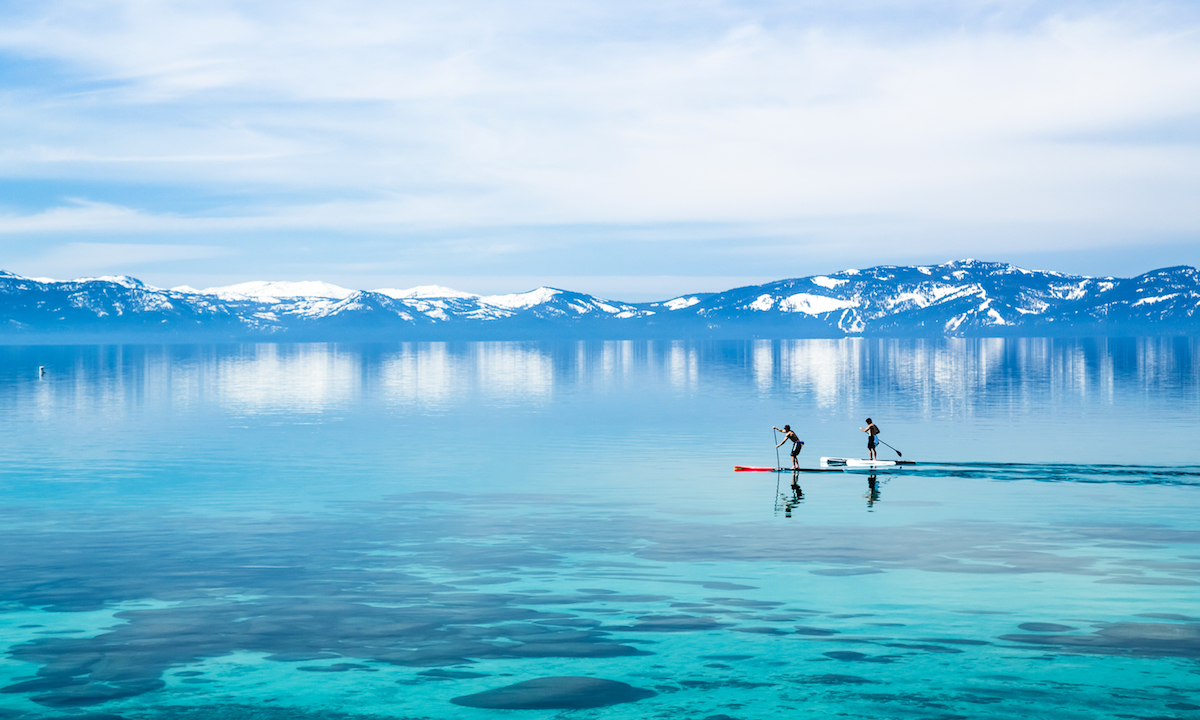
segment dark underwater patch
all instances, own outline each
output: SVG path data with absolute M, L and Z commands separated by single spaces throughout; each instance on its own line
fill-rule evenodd
M 268 656 L 264 659 L 274 662 L 284 662 L 288 663 L 301 662 L 307 662 L 342 657 L 336 653 L 326 652 L 286 652 L 284 653 L 276 653 Z
M 736 689 L 741 690 L 758 688 L 763 687 L 773 687 L 776 683 L 761 683 L 732 679 L 725 680 L 707 681 L 703 680 L 684 680 L 678 681 L 678 684 L 689 689 L 697 689 L 706 691 L 710 691 L 722 689 Z
M 554 618 L 534 620 L 535 624 L 559 627 L 569 627 L 594 628 L 600 626 L 601 622 L 593 619 L 572 617 L 564 617 L 562 618 Z
M 766 623 L 793 623 L 803 618 L 799 618 L 792 615 L 749 613 L 731 610 L 725 611 L 718 608 L 711 611 L 732 619 Z
M 1191 586 L 1200 585 L 1200 582 L 1179 578 L 1144 576 L 1130 576 L 1122 575 L 1104 578 L 1096 581 L 1097 583 L 1108 584 L 1122 584 L 1145 585 L 1170 586 Z
M 1040 646 L 1054 646 L 1076 652 L 1106 655 L 1121 655 L 1137 657 L 1171 657 L 1200 659 L 1200 623 L 1169 623 L 1119 622 L 1103 626 L 1091 634 L 1083 635 L 1063 635 L 1059 634 L 1029 635 L 1014 634 L 1001 636 L 1002 640 Z
M 1077 630 L 1079 628 L 1054 623 L 1036 622 L 1029 622 L 1018 625 L 1019 629 L 1025 630 L 1031 632 L 1065 632 Z
M 835 674 L 822 674 L 803 677 L 797 681 L 800 682 L 821 685 L 850 685 L 873 684 L 877 682 L 869 679 L 853 675 Z
M 470 695 L 453 698 L 451 702 L 458 705 L 475 708 L 519 710 L 524 709 L 561 709 L 566 710 L 605 707 L 618 704 L 634 702 L 657 695 L 655 691 L 631 686 L 625 683 L 604 679 L 584 677 L 546 677 L 526 681 Z
M 165 686 L 165 682 L 158 680 L 142 680 L 142 681 L 116 684 L 100 683 L 94 682 L 62 688 L 50 693 L 31 697 L 32 701 L 48 707 L 65 708 L 86 706 L 98 704 L 112 700 L 132 697 L 160 689 Z
M 830 636 L 840 634 L 840 631 L 836 630 L 812 627 L 808 626 L 795 626 L 794 632 L 797 634 L 818 637 Z
M 720 605 L 752 609 L 772 609 L 784 604 L 783 602 L 765 601 L 737 598 L 733 598 L 714 597 L 716 598 L 704 598 L 705 602 Z
M 65 687 L 84 684 L 86 680 L 60 675 L 34 679 L 21 682 L 1 688 L 0 693 L 27 693 L 58 689 Z
M 949 648 L 939 645 L 918 644 L 896 643 L 885 643 L 884 647 L 919 650 L 932 653 L 951 654 L 959 654 L 965 651 L 955 648 Z
M 601 658 L 642 655 L 648 652 L 610 640 L 604 632 L 590 628 L 564 629 L 532 623 L 543 615 L 536 610 L 509 606 L 513 596 L 445 593 L 407 598 L 426 601 L 413 606 L 388 607 L 318 598 L 282 598 L 250 602 L 190 605 L 164 609 L 132 610 L 116 614 L 126 622 L 92 638 L 41 638 L 12 647 L 8 653 L 15 659 L 42 664 L 39 678 L 5 688 L 9 693 L 42 693 L 33 700 L 54 707 L 82 706 L 140 694 L 162 687 L 161 676 L 169 669 L 240 651 L 261 652 L 275 660 L 294 662 L 342 658 L 340 663 L 299 668 L 305 672 L 375 671 L 350 659 L 414 667 L 431 667 L 466 664 L 476 659 L 544 657 Z
M 558 657 L 581 658 L 605 658 L 649 655 L 654 654 L 649 652 L 625 645 L 620 645 L 609 643 L 560 642 L 556 643 L 530 643 L 509 648 L 507 651 L 511 657 Z
M 139 710 L 136 720 L 430 720 L 426 718 L 416 718 L 392 715 L 385 716 L 351 713 L 330 709 L 308 710 L 301 707 L 275 706 L 268 704 L 253 704 L 228 703 L 193 706 L 157 705 L 151 715 Z M 71 715 L 69 720 L 87 720 L 88 716 Z
M 518 581 L 518 578 L 508 577 L 480 577 L 453 581 L 448 584 L 454 585 L 475 586 L 482 586 L 508 584 Z
M 448 679 L 467 679 L 483 677 L 487 677 L 489 674 L 476 672 L 442 669 L 433 669 L 419 672 L 416 675 Z
M 701 631 L 725 628 L 731 626 L 727 623 L 722 623 L 711 617 L 704 616 L 676 615 L 674 616 L 646 616 L 638 617 L 633 625 L 614 628 L 624 631 L 647 632 L 684 632 Z
M 844 662 L 860 662 L 881 663 L 885 664 L 892 663 L 894 659 L 888 656 L 869 656 L 862 653 L 851 651 L 831 651 L 822 654 L 832 659 Z

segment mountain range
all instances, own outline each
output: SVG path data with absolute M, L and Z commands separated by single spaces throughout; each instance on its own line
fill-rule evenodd
M 1130 278 L 1090 277 L 1024 269 L 1003 263 L 963 260 L 928 266 L 883 266 L 784 280 L 712 293 L 689 294 L 658 302 L 626 303 L 546 286 L 521 294 L 482 296 L 436 286 L 358 291 L 320 282 L 251 282 L 202 290 L 186 287 L 159 289 L 125 275 L 61 281 L 23 277 L 0 270 L 0 343 L 287 341 L 377 341 L 543 339 L 833 338 L 852 337 L 1149 336 L 1200 335 L 1200 272 L 1189 266 L 1163 268 Z

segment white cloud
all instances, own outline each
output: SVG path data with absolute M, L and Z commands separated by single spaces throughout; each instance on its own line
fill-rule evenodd
M 22 261 L 4 268 L 22 274 L 33 269 L 44 269 L 48 275 L 62 279 L 76 278 L 106 272 L 131 274 L 148 265 L 167 263 L 174 263 L 224 257 L 231 254 L 227 248 L 215 246 L 176 244 L 151 244 L 96 242 L 70 242 L 36 252 Z
M 819 1 L 798 6 L 740 3 L 489 3 L 168 2 L 113 0 L 89 3 L 50 1 L 2 23 L 0 49 L 66 68 L 65 79 L 40 86 L 0 88 L 0 171 L 8 178 L 46 178 L 92 183 L 102 195 L 104 183 L 188 184 L 223 198 L 209 207 L 97 202 L 14 210 L 0 218 L 0 233 L 129 231 L 147 233 L 288 229 L 371 230 L 586 223 L 732 223 L 781 229 L 821 254 L 851 238 L 902 236 L 926 253 L 983 254 L 962 238 L 1019 228 L 1027 246 L 1071 247 L 1079 238 L 1200 231 L 1200 133 L 1165 145 L 1146 129 L 1200 118 L 1200 24 L 1183 10 L 1156 15 L 1131 4 L 1060 4 L 1036 17 L 1028 3 L 875 3 L 862 13 L 882 18 L 867 24 Z

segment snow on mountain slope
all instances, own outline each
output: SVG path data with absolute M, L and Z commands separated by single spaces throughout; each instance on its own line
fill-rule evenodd
M 327 298 L 344 299 L 359 291 L 351 290 L 320 281 L 279 282 L 267 281 L 251 281 L 228 286 L 209 288 L 200 291 L 201 294 L 212 295 L 228 300 L 251 300 L 263 302 L 276 302 L 285 298 Z
M 385 288 L 372 291 L 396 299 L 412 299 L 417 298 L 421 299 L 434 298 L 456 298 L 463 299 L 481 297 L 475 294 L 464 292 L 437 285 L 427 285 L 404 289 Z
M 101 282 L 109 282 L 129 288 L 140 288 L 158 289 L 146 285 L 139 280 L 125 275 L 119 275 L 115 276 L 111 276 L 89 277 L 76 279 L 70 282 L 78 283 Z M 42 282 L 46 282 L 46 279 L 36 279 L 35 281 Z M 56 282 L 52 280 L 48 282 Z
M 483 296 L 479 299 L 485 304 L 510 309 L 525 309 L 544 304 L 552 300 L 563 291 L 544 286 L 525 293 L 501 295 Z
M 848 300 L 805 293 L 799 293 L 786 297 L 780 301 L 780 310 L 787 312 L 795 312 L 815 316 L 858 306 L 857 300 Z
M 845 279 L 836 279 L 825 276 L 817 276 L 810 279 L 813 284 L 829 289 L 834 289 L 841 285 L 849 281 Z
M 668 310 L 675 311 L 694 306 L 702 301 L 702 296 L 692 295 L 694 296 L 683 296 L 660 303 L 653 303 L 649 306 L 654 307 L 662 306 L 667 308 Z

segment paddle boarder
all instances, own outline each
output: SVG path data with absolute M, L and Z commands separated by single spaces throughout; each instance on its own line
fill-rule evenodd
M 873 461 L 876 460 L 876 436 L 880 433 L 879 428 L 875 426 L 871 418 L 866 418 L 867 428 L 860 428 L 860 431 L 866 432 L 868 436 L 867 446 L 869 454 L 869 459 Z
M 782 429 L 773 426 L 773 430 L 779 431 L 784 433 L 784 438 L 776 447 L 777 449 L 785 443 L 790 440 L 794 443 L 791 452 L 792 465 L 793 469 L 798 469 L 798 454 L 800 453 L 803 443 L 792 430 L 788 424 L 785 424 Z

